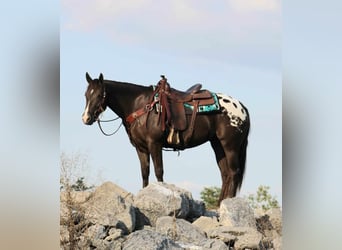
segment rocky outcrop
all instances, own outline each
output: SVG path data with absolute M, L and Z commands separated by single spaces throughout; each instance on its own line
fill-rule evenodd
M 133 195 L 127 192 L 121 188 L 114 184 L 110 182 L 106 182 L 97 188 L 95 190 L 85 205 L 85 218 L 92 224 L 97 224 L 108 227 L 113 227 L 121 229 L 126 233 L 132 232 L 135 228 L 135 209 L 133 206 Z
M 144 217 L 147 223 L 153 226 L 155 226 L 158 218 L 164 216 L 174 216 L 177 218 L 192 218 L 201 216 L 204 212 L 204 204 L 193 200 L 191 193 L 174 185 L 165 183 L 157 182 L 159 183 L 153 183 L 149 185 L 138 193 L 134 199 L 134 205 L 141 213 Z
M 282 246 L 282 222 L 280 209 L 273 209 L 266 212 L 254 211 L 243 198 L 235 198 L 222 200 L 219 210 L 206 211 L 203 202 L 194 200 L 190 192 L 170 184 L 162 183 L 153 183 L 140 191 L 134 196 L 113 183 L 107 181 L 92 192 L 74 192 L 69 196 L 61 192 L 61 215 L 60 236 L 62 249 L 70 249 L 70 240 L 74 239 L 80 249 L 193 249 L 220 249 L 224 250 L 245 249 L 267 249 L 280 250 Z M 67 203 L 73 198 L 72 206 Z M 71 218 L 73 227 L 69 227 Z

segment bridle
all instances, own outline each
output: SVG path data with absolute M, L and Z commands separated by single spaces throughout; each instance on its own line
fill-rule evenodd
M 104 88 L 103 95 L 103 96 L 102 100 L 99 105 L 97 109 L 95 110 L 94 115 L 96 118 L 96 120 L 101 131 L 105 136 L 111 136 L 118 132 L 122 125 L 122 121 L 120 124 L 118 128 L 113 132 L 108 134 L 109 133 L 104 132 L 103 128 L 101 126 L 101 122 L 109 122 L 114 121 L 120 118 L 119 116 L 113 119 L 107 120 L 101 120 L 99 119 L 99 115 L 105 111 L 106 107 L 106 92 Z

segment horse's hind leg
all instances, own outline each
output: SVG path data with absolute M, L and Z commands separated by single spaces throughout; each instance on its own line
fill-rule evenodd
M 231 149 L 225 145 L 224 140 L 219 140 L 218 138 L 214 138 L 211 142 L 211 145 L 215 152 L 216 160 L 219 166 L 221 174 L 222 182 L 222 186 L 220 195 L 219 199 L 219 203 L 226 198 L 230 198 L 235 197 L 238 189 L 241 185 L 242 179 L 242 174 L 240 168 L 240 164 L 239 153 L 233 149 Z
M 136 149 L 137 153 L 140 161 L 142 177 L 143 181 L 143 187 L 145 187 L 147 186 L 149 182 L 150 164 L 150 158 L 149 153 L 147 153 L 137 148 Z
M 238 151 L 225 149 L 225 153 L 228 166 L 228 175 L 227 182 L 228 188 L 227 193 L 227 197 L 232 198 L 230 197 L 235 197 L 239 187 L 241 186 L 242 180 L 242 175 L 240 167 L 239 153 L 237 152 Z
M 229 170 L 224 150 L 219 140 L 215 137 L 210 142 L 213 149 L 215 153 L 216 160 L 220 170 L 222 182 L 221 192 L 219 197 L 218 206 L 222 200 L 228 196 L 229 190 L 229 180 L 228 182 L 229 174 Z

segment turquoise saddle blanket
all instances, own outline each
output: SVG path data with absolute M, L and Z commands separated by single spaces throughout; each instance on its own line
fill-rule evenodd
M 197 111 L 199 113 L 204 113 L 216 111 L 220 110 L 220 107 L 217 96 L 215 93 L 211 92 L 211 94 L 214 99 L 214 103 L 209 105 L 199 105 Z M 194 109 L 193 105 L 192 105 L 188 103 L 184 103 L 184 107 L 192 110 Z

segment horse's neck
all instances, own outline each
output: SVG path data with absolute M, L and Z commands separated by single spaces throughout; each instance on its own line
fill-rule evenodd
M 107 104 L 110 109 L 122 118 L 126 118 L 128 115 L 147 104 L 148 99 L 152 92 L 151 88 L 134 84 L 114 81 L 105 81 L 106 86 Z

